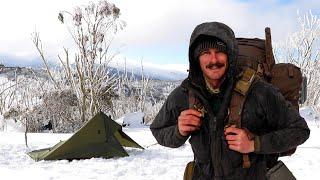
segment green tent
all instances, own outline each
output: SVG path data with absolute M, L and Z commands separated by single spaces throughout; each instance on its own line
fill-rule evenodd
M 101 112 L 99 112 L 78 131 L 71 137 L 68 140 L 59 142 L 59 143 L 52 147 L 33 151 L 28 153 L 30 157 L 37 161 L 42 160 L 57 160 L 66 159 L 70 160 L 75 159 L 83 159 L 95 157 L 102 157 L 107 158 L 128 156 L 127 152 L 126 152 L 122 146 L 129 147 L 133 147 L 143 149 L 143 148 L 122 131 L 122 127 L 114 121 L 108 116 Z

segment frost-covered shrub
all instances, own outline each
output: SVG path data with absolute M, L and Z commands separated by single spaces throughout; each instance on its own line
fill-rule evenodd
M 69 90 L 65 90 L 61 91 L 55 91 L 46 93 L 43 97 L 43 103 L 34 107 L 30 110 L 26 111 L 23 118 L 25 118 L 28 122 L 28 132 L 40 132 L 44 130 L 44 126 L 50 123 L 52 124 L 52 130 L 55 132 L 72 132 L 79 129 L 82 125 L 82 123 L 79 116 L 79 112 L 77 104 L 78 102 L 77 97 Z

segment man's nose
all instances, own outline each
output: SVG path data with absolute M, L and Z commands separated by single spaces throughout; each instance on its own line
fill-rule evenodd
M 213 50 L 212 52 L 211 50 L 210 54 L 209 58 L 210 56 L 210 61 L 214 63 L 217 61 L 217 57 L 215 52 Z

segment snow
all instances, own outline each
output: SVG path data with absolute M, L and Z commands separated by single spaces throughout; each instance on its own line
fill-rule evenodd
M 306 120 L 308 122 L 308 126 L 309 125 L 317 126 L 319 129 L 320 125 L 320 117 L 319 113 L 314 113 L 316 112 L 313 108 L 308 106 L 309 107 L 306 107 L 300 108 L 299 113 L 300 111 L 301 116 L 303 116 Z
M 144 125 L 143 122 L 144 115 L 145 117 L 144 113 L 140 112 L 136 112 L 132 113 L 128 113 L 116 120 L 115 121 L 120 124 L 126 127 L 127 126 L 136 128 L 141 127 L 145 126 Z
M 17 121 L 13 119 L 6 119 L 5 121 L 3 115 L 0 115 L 0 133 L 1 131 L 6 132 L 25 132 L 25 128 L 21 122 L 19 121 Z
M 67 140 L 72 134 L 34 133 L 28 134 L 28 142 L 29 148 L 25 147 L 24 137 L 24 133 L 18 132 L 0 132 L 0 178 L 4 180 L 9 179 L 39 179 L 43 180 L 72 179 L 82 179 L 139 180 L 162 179 L 171 180 L 182 179 L 184 169 L 186 164 L 193 159 L 193 155 L 189 142 L 179 148 L 174 149 L 163 147 L 157 144 L 148 127 L 134 127 L 126 128 L 122 130 L 146 149 L 125 148 L 130 156 L 122 158 L 102 159 L 104 158 L 95 158 L 84 160 L 75 160 L 70 162 L 66 160 L 54 161 L 42 161 L 36 162 L 29 157 L 26 153 L 32 150 L 49 147 L 54 145 L 61 140 Z M 311 130 L 311 134 L 309 139 L 305 143 L 298 147 L 296 153 L 289 157 L 283 157 L 281 158 L 293 173 L 297 179 L 316 180 L 320 179 L 320 141 L 316 138 L 320 136 L 320 129 L 317 125 L 318 121 L 314 119 L 319 116 L 309 107 L 301 109 L 301 113 L 306 119 Z

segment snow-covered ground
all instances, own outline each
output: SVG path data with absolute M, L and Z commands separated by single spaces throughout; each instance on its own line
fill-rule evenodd
M 177 149 L 166 148 L 157 144 L 150 131 L 147 127 L 137 127 L 135 128 L 123 128 L 124 132 L 145 148 L 145 150 L 126 148 L 130 156 L 129 157 L 108 159 L 96 158 L 85 160 L 75 160 L 70 162 L 66 160 L 54 161 L 44 161 L 36 162 L 29 157 L 26 153 L 32 150 L 49 147 L 56 144 L 60 140 L 65 140 L 73 134 L 54 134 L 50 133 L 34 134 L 28 134 L 28 142 L 29 148 L 25 147 L 24 137 L 24 133 L 18 132 L 0 132 L 0 180 L 25 179 L 39 179 L 43 180 L 64 179 L 79 179 L 128 180 L 148 180 L 152 179 L 171 180 L 182 179 L 185 164 L 193 159 L 192 151 L 189 143 Z M 298 179 L 312 180 L 316 180 L 320 179 L 320 141 L 316 138 L 320 137 L 320 129 L 317 115 L 309 108 L 302 108 L 301 113 L 307 120 L 311 130 L 311 136 L 304 144 L 298 147 L 296 153 L 289 157 L 285 157 L 281 158 Z

